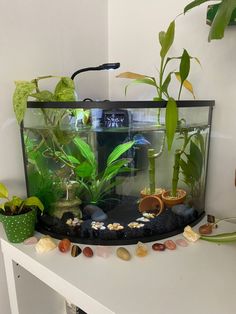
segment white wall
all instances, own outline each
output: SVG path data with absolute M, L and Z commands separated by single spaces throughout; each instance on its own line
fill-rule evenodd
M 38 1 L 32 0 L 0 0 L 0 10 L 1 14 L 0 21 L 0 141 L 1 145 L 0 162 L 0 182 L 4 182 L 13 194 L 25 194 L 25 187 L 19 129 L 14 117 L 11 100 L 14 87 L 14 80 L 30 80 L 38 76 L 50 74 L 70 76 L 77 69 L 89 66 L 95 66 L 107 62 L 108 58 L 107 45 L 107 0 L 42 0 Z M 81 74 L 76 80 L 76 84 L 79 85 L 79 92 L 81 99 L 85 97 L 91 97 L 95 99 L 107 99 L 108 83 L 108 75 L 104 72 L 90 72 Z M 0 313 L 9 314 L 5 277 L 2 267 L 2 258 L 0 254 Z
M 236 65 L 235 53 L 236 49 L 236 43 L 235 39 L 236 27 L 232 27 L 227 30 L 224 39 L 220 41 L 207 42 L 209 27 L 205 24 L 206 14 L 206 6 L 202 6 L 177 19 L 176 24 L 176 39 L 172 51 L 173 56 L 181 54 L 184 47 L 194 56 L 196 56 L 201 60 L 202 68 L 196 65 L 192 67 L 191 81 L 195 89 L 197 99 L 216 99 L 216 104 L 213 115 L 213 124 L 210 150 L 209 171 L 206 208 L 208 212 L 215 214 L 219 217 L 236 216 L 236 190 L 234 186 L 234 173 L 236 166 L 236 131 L 235 127 L 236 107 L 236 91 L 235 87 L 236 81 L 235 73 Z M 159 51 L 158 32 L 166 29 L 172 19 L 182 12 L 185 5 L 191 1 L 181 0 L 150 0 L 146 1 L 140 0 L 109 0 L 109 58 L 119 60 L 122 66 L 119 72 L 130 71 L 156 76 L 156 70 L 159 66 Z M 140 100 L 151 99 L 155 95 L 152 87 L 139 85 L 130 87 L 126 99 Z M 117 79 L 114 74 L 110 74 L 110 99 L 125 99 L 124 90 L 127 80 Z M 182 99 L 190 96 L 186 93 Z

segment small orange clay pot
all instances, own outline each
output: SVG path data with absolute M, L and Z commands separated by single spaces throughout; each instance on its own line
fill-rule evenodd
M 164 205 L 161 199 L 158 197 L 154 195 L 148 195 L 141 199 L 139 205 L 139 211 L 142 212 L 153 212 L 157 215 L 158 215 L 162 213 L 164 209 Z
M 181 189 L 177 189 L 177 195 L 176 197 L 170 196 L 171 192 L 171 190 L 164 191 L 162 194 L 162 199 L 164 203 L 167 207 L 171 207 L 178 204 L 182 204 L 184 201 L 186 197 L 186 191 Z
M 150 194 L 150 189 L 148 188 L 144 188 L 144 189 L 140 191 L 140 195 L 142 199 L 143 198 L 146 196 L 150 196 L 151 195 L 156 196 L 160 198 L 162 197 L 162 194 L 165 190 L 161 188 L 157 188 L 156 187 L 155 192 L 154 194 Z

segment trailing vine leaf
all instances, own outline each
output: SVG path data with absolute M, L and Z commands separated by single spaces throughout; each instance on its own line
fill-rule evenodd
M 211 39 L 220 39 L 224 37 L 224 33 L 225 29 L 229 23 L 233 11 L 236 7 L 236 0 L 222 0 L 222 1 L 218 9 L 212 24 L 211 27 L 208 39 L 208 41 L 211 41 Z
M 74 81 L 68 77 L 62 77 L 58 83 L 57 84 L 55 88 L 54 94 L 57 101 L 75 101 L 75 95 L 74 91 L 75 89 L 74 85 Z
M 215 16 L 209 33 L 208 39 L 209 43 L 212 39 L 220 39 L 224 37 L 224 32 L 230 20 L 233 11 L 236 7 L 236 1 L 234 0 L 220 0 L 220 4 L 218 0 L 217 3 L 219 3 L 219 7 L 217 12 Z M 191 2 L 184 8 L 184 13 L 185 13 L 194 8 L 202 4 L 211 1 L 209 0 L 195 0 Z
M 193 1 L 187 5 L 185 6 L 184 10 L 184 14 L 186 13 L 193 8 L 202 4 L 206 2 L 208 2 L 211 0 L 195 0 Z
M 5 185 L 1 183 L 0 184 L 0 198 L 4 198 L 7 199 L 8 197 L 8 191 Z
M 165 119 L 166 125 L 166 133 L 168 149 L 170 152 L 172 145 L 173 141 L 177 125 L 178 119 L 178 110 L 176 102 L 173 98 L 169 98 L 166 108 L 166 115 Z
M 28 98 L 33 91 L 34 91 L 36 87 L 35 83 L 33 83 L 25 81 L 17 81 L 15 82 L 16 86 L 13 96 L 13 106 L 16 117 L 17 120 L 19 124 L 21 123 L 24 117 L 26 110 L 27 106 L 27 102 Z
M 175 21 L 172 21 L 169 26 L 166 33 L 164 35 L 164 31 L 161 35 L 161 39 L 160 44 L 161 42 L 161 48 L 162 46 L 160 53 L 161 58 L 165 58 L 165 57 L 173 43 L 174 39 L 175 31 Z M 160 41 L 160 36 L 159 39 Z
M 107 160 L 107 166 L 108 166 L 116 160 L 123 154 L 127 151 L 134 145 L 135 141 L 130 141 L 125 143 L 124 143 L 117 146 L 111 153 L 108 157 Z

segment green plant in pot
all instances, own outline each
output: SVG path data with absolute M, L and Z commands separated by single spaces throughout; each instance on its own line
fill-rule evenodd
M 0 220 L 3 224 L 7 237 L 10 242 L 18 243 L 22 242 L 26 239 L 33 235 L 35 229 L 36 215 L 36 208 L 43 212 L 44 206 L 38 198 L 33 196 L 25 199 L 24 200 L 14 195 L 10 200 L 8 190 L 4 184 L 0 183 L 0 199 L 7 200 L 0 205 Z
M 179 138 L 183 141 L 181 148 L 177 148 L 175 152 L 172 179 L 172 190 L 163 191 L 162 198 L 166 206 L 170 207 L 174 205 L 184 203 L 186 196 L 186 191 L 178 188 L 178 185 L 180 177 L 180 173 L 182 173 L 184 178 L 183 181 L 191 188 L 190 193 L 191 199 L 196 198 L 200 195 L 196 194 L 202 190 L 198 185 L 202 184 L 201 183 L 202 172 L 204 161 L 204 141 L 202 135 L 198 132 L 189 132 L 188 128 L 184 128 L 180 128 L 180 134 Z M 197 185 L 199 188 L 197 190 Z
M 166 31 L 159 32 L 159 42 L 161 47 L 160 54 L 160 64 L 159 75 L 157 79 L 151 76 L 130 72 L 125 72 L 118 75 L 117 77 L 131 79 L 133 84 L 144 84 L 152 86 L 156 89 L 157 96 L 152 99 L 155 101 L 167 101 L 165 118 L 166 134 L 168 150 L 170 150 L 172 145 L 178 122 L 178 110 L 176 101 L 169 91 L 169 87 L 173 76 L 175 76 L 180 83 L 177 99 L 180 99 L 183 87 L 185 88 L 194 96 L 192 84 L 187 79 L 190 72 L 190 68 L 191 60 L 194 59 L 199 63 L 198 59 L 190 56 L 185 48 L 181 56 L 171 57 L 168 55 L 169 51 L 173 44 L 175 36 L 175 21 L 172 21 Z M 161 126 L 161 109 L 159 108 L 157 112 L 157 126 Z M 174 67 L 176 67 L 176 62 L 179 63 L 179 70 L 177 71 L 173 69 L 169 70 L 170 63 L 174 63 Z M 128 84 L 125 89 L 125 93 L 127 92 Z

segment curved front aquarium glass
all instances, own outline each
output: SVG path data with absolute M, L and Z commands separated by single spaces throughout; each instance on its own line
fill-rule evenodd
M 133 102 L 116 102 L 112 101 L 96 102 L 88 102 L 69 102 L 57 103 L 29 102 L 25 118 L 21 128 L 26 179 L 28 195 L 39 197 L 45 206 L 44 215 L 38 215 L 37 230 L 59 239 L 67 237 L 74 242 L 107 245 L 133 244 L 139 241 L 146 242 L 165 238 L 183 231 L 185 225 L 195 225 L 204 215 L 207 165 L 212 112 L 214 101 L 178 101 L 179 118 L 171 149 L 167 150 L 167 131 L 165 125 L 166 102 L 141 101 Z

